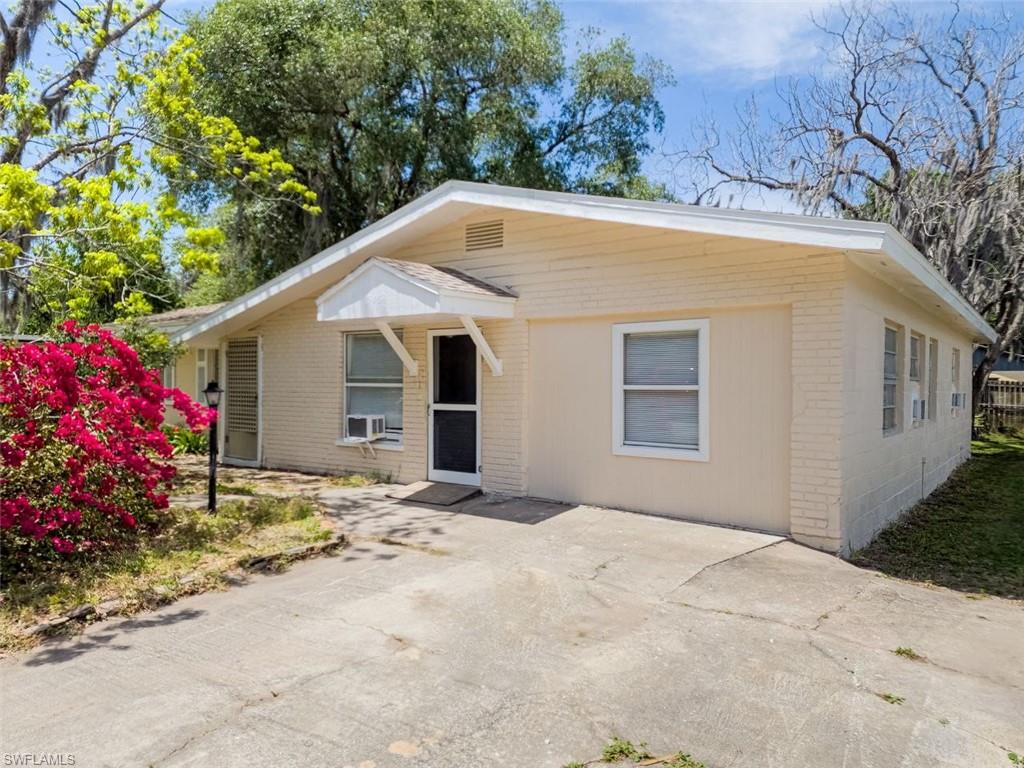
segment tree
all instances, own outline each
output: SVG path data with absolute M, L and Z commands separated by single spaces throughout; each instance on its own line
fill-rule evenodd
M 781 92 L 781 113 L 762 118 L 753 100 L 740 117 L 741 128 L 723 143 L 713 122 L 700 127 L 698 145 L 683 156 L 694 164 L 698 202 L 720 203 L 727 190 L 737 185 L 786 192 L 810 211 L 889 222 L 923 253 L 993 326 L 999 336 L 973 374 L 975 405 L 998 355 L 1024 338 L 1024 71 L 1024 38 L 1006 18 L 962 14 L 955 5 L 946 18 L 929 21 L 892 8 L 853 4 L 841 7 L 822 27 L 831 41 L 828 73 L 790 83 Z
M 193 19 L 188 31 L 196 40 L 204 68 L 199 99 L 206 109 L 229 117 L 293 164 L 297 178 L 319 196 L 322 216 L 250 197 L 244 189 L 231 196 L 228 250 L 242 254 L 241 264 L 251 266 L 254 281 L 264 280 L 405 204 L 449 178 L 608 194 L 664 195 L 663 188 L 645 183 L 640 170 L 651 130 L 660 130 L 663 116 L 655 92 L 671 78 L 662 63 L 638 58 L 622 38 L 602 45 L 591 34 L 571 64 L 566 63 L 561 36 L 562 16 L 549 0 L 432 0 L 343 2 L 336 0 L 220 0 L 207 14 Z M 216 182 L 195 189 L 197 194 L 224 193 Z
M 276 150 L 263 150 L 257 140 L 242 133 L 232 121 L 200 109 L 193 97 L 201 66 L 190 39 L 162 24 L 162 0 L 98 0 L 93 3 L 58 3 L 54 0 L 19 0 L 9 18 L 0 12 L 0 318 L 7 329 L 39 330 L 64 317 L 102 321 L 142 314 L 174 302 L 177 269 L 191 274 L 215 268 L 222 231 L 201 224 L 197 210 L 187 208 L 179 192 L 200 169 L 228 190 L 240 189 L 315 212 L 315 195 L 291 177 L 291 168 Z M 174 264 L 169 261 L 165 243 L 176 232 L 184 244 Z

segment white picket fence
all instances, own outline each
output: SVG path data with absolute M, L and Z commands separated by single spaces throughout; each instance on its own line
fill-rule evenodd
M 992 428 L 1009 427 L 1024 428 L 1024 382 L 1010 381 L 998 381 L 990 380 L 981 397 L 980 410 L 986 421 Z

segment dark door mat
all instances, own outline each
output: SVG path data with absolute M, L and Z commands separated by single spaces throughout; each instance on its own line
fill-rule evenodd
M 480 488 L 478 487 L 447 483 L 424 481 L 419 481 L 395 490 L 387 494 L 388 498 L 412 502 L 442 506 L 450 506 L 480 494 Z

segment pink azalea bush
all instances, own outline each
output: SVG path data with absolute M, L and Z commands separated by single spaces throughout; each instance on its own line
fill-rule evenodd
M 215 413 L 177 389 L 164 388 L 158 371 L 144 367 L 135 350 L 121 339 L 95 325 L 84 326 L 68 321 L 58 342 L 0 345 L 0 544 L 3 572 L 25 571 L 37 563 L 127 543 L 144 532 L 158 528 L 176 468 L 167 461 L 173 449 L 162 429 L 165 399 L 170 399 L 193 431 L 207 428 Z

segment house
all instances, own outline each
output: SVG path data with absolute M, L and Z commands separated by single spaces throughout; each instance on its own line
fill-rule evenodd
M 219 350 L 225 391 L 222 454 L 226 462 L 322 472 L 379 470 L 404 483 L 425 479 L 481 486 L 486 491 L 608 506 L 784 534 L 823 550 L 844 553 L 867 543 L 879 529 L 944 480 L 970 453 L 970 364 L 973 343 L 994 339 L 994 331 L 907 241 L 886 224 L 664 204 L 451 181 L 175 333 L 194 350 Z
M 1000 354 L 993 367 L 990 377 L 996 380 L 1024 381 L 1024 344 L 1011 345 Z M 983 345 L 974 348 L 973 365 L 976 367 L 981 364 L 987 352 L 987 346 Z
M 173 364 L 163 368 L 162 377 L 164 386 L 179 388 L 199 403 L 203 401 L 201 392 L 209 381 L 219 379 L 219 350 L 215 347 L 211 349 L 189 345 L 182 355 Z M 195 321 L 202 319 L 224 306 L 223 303 L 176 309 L 139 318 L 143 323 L 173 338 L 176 333 Z M 179 424 L 183 420 L 176 410 L 169 408 L 166 419 L 170 424 Z

